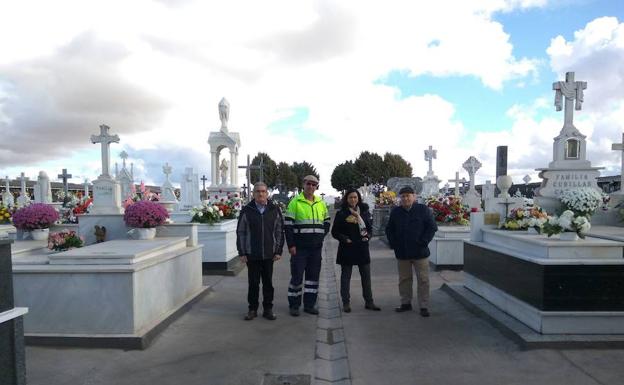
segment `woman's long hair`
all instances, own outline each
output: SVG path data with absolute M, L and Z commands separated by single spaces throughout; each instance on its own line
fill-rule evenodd
M 360 207 L 360 211 L 368 210 L 368 205 L 362 201 L 361 195 L 359 191 L 357 189 L 353 188 L 348 188 L 350 189 L 347 189 L 341 201 L 341 209 L 347 210 L 349 206 L 348 201 L 348 196 L 352 193 L 356 193 L 358 198 L 358 203 L 356 204 Z

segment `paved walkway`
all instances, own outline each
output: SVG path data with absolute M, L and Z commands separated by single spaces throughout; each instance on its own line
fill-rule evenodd
M 162 333 L 148 350 L 142 351 L 32 347 L 26 349 L 28 385 L 96 385 L 225 384 L 283 384 L 286 380 L 293 384 L 437 384 L 542 384 L 547 385 L 620 384 L 624 382 L 624 350 L 521 350 L 488 323 L 470 313 L 439 288 L 444 282 L 461 282 L 461 272 L 442 271 L 431 273 L 431 318 L 421 318 L 417 312 L 396 313 L 392 310 L 398 303 L 396 263 L 391 251 L 377 239 L 371 242 L 373 289 L 376 303 L 382 308 L 381 313 L 365 310 L 358 273 L 354 270 L 352 282 L 352 313 L 340 313 L 337 279 L 339 268 L 333 264 L 337 244 L 333 239 L 326 242 L 319 300 L 319 317 L 306 314 L 296 318 L 288 316 L 286 297 L 289 275 L 288 256 L 276 264 L 274 283 L 276 290 L 276 322 L 259 318 L 249 322 L 241 320 L 246 311 L 247 271 L 235 277 L 205 277 L 206 284 L 212 285 L 214 292 L 203 299 Z M 281 375 L 301 375 L 297 377 L 278 377 Z

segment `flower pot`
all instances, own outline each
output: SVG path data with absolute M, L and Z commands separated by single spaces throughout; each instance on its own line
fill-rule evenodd
M 140 240 L 147 240 L 154 239 L 156 234 L 156 228 L 134 228 L 133 230 L 135 237 L 135 239 Z
M 577 234 L 576 232 L 562 232 L 564 233 L 560 233 L 559 236 L 560 240 L 569 241 L 576 241 L 580 239 Z
M 49 230 L 48 228 L 44 229 L 35 229 L 30 231 L 31 238 L 34 240 L 39 241 L 46 241 L 48 240 Z

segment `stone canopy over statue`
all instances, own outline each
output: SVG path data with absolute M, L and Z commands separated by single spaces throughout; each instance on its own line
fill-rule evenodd
M 221 122 L 220 130 L 210 132 L 208 142 L 210 146 L 211 158 L 211 184 L 206 190 L 212 196 L 216 195 L 223 196 L 228 193 L 238 193 L 240 188 L 238 181 L 238 154 L 241 143 L 239 133 L 229 131 L 228 126 L 230 111 L 230 103 L 223 97 L 218 104 L 219 118 Z M 229 151 L 229 158 L 221 156 L 222 150 L 227 148 Z

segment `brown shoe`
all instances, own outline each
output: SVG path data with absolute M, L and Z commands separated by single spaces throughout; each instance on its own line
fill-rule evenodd
M 247 314 L 246 316 L 245 314 L 244 320 L 248 320 L 246 321 L 252 320 L 257 317 L 257 311 L 253 310 L 249 310 Z
M 276 316 L 272 311 L 273 310 L 266 310 L 264 311 L 263 312 L 262 317 L 268 320 L 276 320 L 277 317 Z

